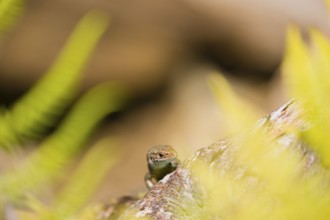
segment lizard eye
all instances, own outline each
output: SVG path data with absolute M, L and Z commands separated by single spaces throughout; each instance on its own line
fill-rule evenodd
M 164 154 L 160 153 L 159 152 L 159 157 L 162 158 L 164 157 Z

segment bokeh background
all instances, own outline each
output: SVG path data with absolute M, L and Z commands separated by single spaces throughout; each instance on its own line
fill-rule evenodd
M 278 69 L 284 52 L 285 30 L 289 23 L 298 24 L 304 31 L 311 27 L 317 28 L 330 35 L 329 20 L 324 2 L 320 0 L 202 0 L 171 0 L 163 1 L 141 0 L 102 1 L 82 0 L 30 0 L 23 15 L 15 26 L 0 43 L 0 102 L 8 107 L 30 88 L 44 74 L 54 61 L 75 25 L 86 11 L 93 8 L 98 8 L 111 16 L 111 25 L 102 38 L 87 65 L 81 86 L 81 92 L 99 83 L 110 80 L 121 81 L 134 90 L 135 96 L 129 109 L 106 120 L 91 139 L 90 145 L 102 138 L 109 136 L 117 137 L 123 150 L 123 155 L 119 162 L 109 173 L 106 180 L 96 195 L 96 199 L 105 201 L 112 197 L 135 193 L 145 189 L 143 178 L 147 170 L 145 157 L 148 149 L 156 144 L 169 144 L 175 146 L 182 160 L 191 155 L 194 150 L 207 145 L 225 136 L 224 118 L 211 93 L 207 81 L 208 74 L 215 71 L 224 73 L 240 96 L 258 107 L 265 113 L 275 109 L 286 101 L 282 91 L 280 75 Z M 1 168 L 13 162 L 11 156 L 1 153 Z

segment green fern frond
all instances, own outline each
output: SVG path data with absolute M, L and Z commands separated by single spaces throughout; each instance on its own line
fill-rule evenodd
M 2 35 L 13 26 L 17 19 L 22 13 L 24 8 L 25 2 L 25 0 L 1 0 L 0 3 L 0 38 L 4 36 Z
M 58 176 L 63 168 L 68 164 L 79 151 L 90 134 L 95 128 L 98 123 L 109 113 L 122 109 L 126 102 L 127 98 L 127 91 L 120 85 L 116 83 L 106 83 L 96 87 L 83 96 L 70 112 L 55 133 L 48 138 L 41 144 L 40 148 L 33 153 L 27 160 L 22 162 L 15 170 L 10 170 L 0 178 L 0 191 L 1 195 L 11 199 L 15 199 L 27 192 L 31 192 L 48 183 Z
M 226 116 L 227 120 L 226 127 L 228 132 L 232 134 L 251 124 L 253 122 L 260 118 L 260 111 L 256 108 L 244 101 L 238 96 L 230 85 L 224 77 L 219 73 L 214 73 L 209 76 L 209 82 L 211 90 L 221 110 Z
M 312 57 L 309 51 L 300 34 L 298 28 L 291 26 L 287 32 L 287 45 L 284 59 L 281 67 L 282 73 L 284 77 L 284 82 L 289 90 L 288 92 L 294 97 L 300 100 L 304 100 L 304 107 L 306 110 L 306 116 L 313 117 L 319 115 L 319 108 L 313 108 L 316 106 L 320 106 L 321 102 L 320 100 L 321 96 L 319 89 L 313 86 L 318 84 L 318 78 L 317 74 L 314 74 L 315 71 L 312 60 Z M 308 119 L 315 121 L 315 118 Z
M 329 63 L 330 57 L 330 42 L 326 37 L 316 30 L 310 30 L 312 43 L 311 48 L 308 48 L 301 38 L 299 30 L 295 28 L 291 27 L 288 32 L 286 55 L 282 67 L 283 77 L 289 88 L 289 96 L 298 98 L 302 103 L 302 107 L 304 111 L 303 117 L 312 124 L 311 128 L 302 134 L 306 140 L 319 154 L 324 164 L 328 167 L 330 167 L 330 155 L 328 135 L 330 131 L 330 115 L 329 111 L 330 89 L 330 67 Z
M 101 141 L 91 148 L 83 160 L 79 165 L 78 169 L 70 179 L 64 189 L 60 193 L 57 197 L 55 202 L 52 206 L 49 216 L 42 217 L 41 219 L 54 219 L 63 220 L 73 216 L 77 213 L 88 200 L 90 198 L 100 182 L 104 177 L 111 167 L 117 162 L 119 158 L 118 151 L 118 147 L 112 139 L 107 139 Z
M 65 186 L 57 195 L 48 206 L 41 202 L 31 195 L 26 197 L 26 203 L 30 210 L 16 210 L 16 214 L 22 219 L 26 220 L 31 219 L 36 220 L 57 219 L 61 220 L 70 219 L 87 219 L 85 220 L 95 219 L 102 210 L 100 205 L 95 205 L 84 208 L 83 207 L 89 200 L 99 184 L 111 168 L 119 159 L 119 151 L 117 143 L 113 138 L 106 138 L 93 145 L 92 147 L 87 153 L 72 176 L 70 177 Z
M 312 219 L 327 220 L 329 215 L 330 191 L 327 182 L 327 173 L 319 172 L 314 172 L 306 178 L 301 178 L 302 173 L 306 172 L 303 166 L 297 149 L 283 148 L 281 143 L 274 142 L 267 132 L 260 128 L 249 131 L 239 136 L 232 153 L 238 167 L 245 167 L 243 172 L 261 181 L 257 188 L 252 188 L 248 180 L 242 179 L 238 182 L 230 171 L 220 177 L 202 164 L 197 164 L 196 172 L 193 170 L 202 186 L 208 191 L 205 205 L 209 208 L 207 215 L 221 216 L 225 219 L 255 219 L 296 219 L 307 220 Z M 300 104 L 303 119 L 311 125 L 303 132 L 295 130 L 289 123 L 281 128 L 285 132 L 301 137 L 317 152 L 323 163 L 329 168 L 330 160 L 330 152 L 329 148 L 330 142 L 327 137 L 330 131 L 330 115 L 329 111 L 330 89 L 330 40 L 316 30 L 311 30 L 311 48 L 303 41 L 298 28 L 290 27 L 288 31 L 287 46 L 282 68 L 283 76 L 291 98 L 296 98 Z M 245 120 L 241 111 L 250 108 L 233 95 L 232 91 L 228 89 L 228 83 L 221 77 L 221 83 L 214 83 L 213 77 L 213 85 L 217 86 L 214 90 L 227 116 L 233 123 L 233 127 L 242 125 L 234 120 Z M 227 207 L 235 207 L 235 210 L 231 210 Z
M 4 112 L 0 115 L 0 146 L 9 148 L 12 145 L 27 139 L 33 139 L 40 136 L 44 130 L 55 123 L 55 122 L 72 100 L 75 95 L 82 71 L 86 64 L 88 59 L 100 38 L 108 26 L 108 20 L 102 15 L 94 11 L 87 13 L 79 23 L 72 34 L 63 50 L 51 69 L 46 74 L 24 97 L 15 104 L 11 110 Z
M 271 218 L 269 212 L 257 212 L 258 208 L 263 209 L 267 209 L 272 206 L 274 197 L 279 200 L 284 207 L 293 206 L 293 200 L 288 200 L 288 196 L 297 199 L 302 199 L 303 192 L 304 187 L 299 188 L 298 184 L 295 180 L 299 173 L 299 159 L 293 152 L 288 149 L 274 153 L 274 149 L 280 148 L 280 144 L 275 142 L 267 135 L 265 130 L 259 129 L 244 130 L 244 134 L 239 135 L 238 140 L 234 142 L 234 149 L 231 149 L 236 165 L 245 168 L 243 172 L 258 178 L 263 181 L 263 186 L 262 190 L 249 187 L 249 179 L 242 179 L 238 182 L 231 174 L 236 172 L 232 169 L 220 177 L 207 166 L 202 164 L 197 164 L 193 173 L 197 175 L 199 183 L 210 193 L 205 205 L 214 216 L 222 216 L 226 219 L 263 219 L 267 217 L 269 219 L 280 219 L 288 214 L 286 209 L 277 209 L 272 207 Z M 222 90 L 223 96 L 230 100 L 225 103 L 220 102 L 225 114 L 229 119 L 229 123 L 233 121 L 232 126 L 246 127 L 246 123 L 251 121 L 255 116 L 247 114 L 251 111 L 251 107 L 247 105 L 236 96 L 233 95 L 228 83 L 224 78 L 220 78 L 224 83 L 217 84 L 217 88 L 212 89 L 216 91 Z M 235 212 L 228 210 L 228 206 L 234 206 L 238 209 Z M 308 209 L 304 212 L 307 216 Z M 215 97 L 220 97 L 216 93 Z M 288 130 L 292 129 L 289 125 Z M 290 210 L 297 210 L 297 208 Z

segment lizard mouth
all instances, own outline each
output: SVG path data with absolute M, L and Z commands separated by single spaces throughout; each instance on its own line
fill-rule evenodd
M 155 164 L 162 165 L 162 164 L 166 165 L 170 163 L 176 159 L 174 158 L 150 158 L 149 161 L 151 164 Z

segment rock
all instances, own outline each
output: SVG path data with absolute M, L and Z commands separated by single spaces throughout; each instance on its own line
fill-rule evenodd
M 299 135 L 296 131 L 303 131 L 307 129 L 309 125 L 301 119 L 301 114 L 297 107 L 296 103 L 291 102 L 284 105 L 258 122 L 252 129 L 232 138 L 221 140 L 197 151 L 192 158 L 188 159 L 172 173 L 167 175 L 143 197 L 130 206 L 119 219 L 128 219 L 133 216 L 139 219 L 145 217 L 152 219 L 164 220 L 171 219 L 221 219 L 229 213 L 236 213 L 241 201 L 239 196 L 237 201 L 224 204 L 227 200 L 221 197 L 217 197 L 217 202 L 227 208 L 222 214 L 220 207 L 217 213 L 212 212 L 210 206 L 210 190 L 207 185 L 201 183 L 199 178 L 206 178 L 194 168 L 200 164 L 204 164 L 206 169 L 211 171 L 211 175 L 215 175 L 214 180 L 218 191 L 229 180 L 232 188 L 239 186 L 235 193 L 240 192 L 240 196 L 248 195 L 257 197 L 261 192 L 266 195 L 271 195 L 271 199 L 266 200 L 265 209 L 271 212 L 272 209 L 278 207 L 280 202 L 276 195 L 266 192 L 267 184 L 267 178 L 261 178 L 243 163 L 237 160 L 237 152 L 241 150 L 240 146 L 244 139 L 244 134 L 254 130 L 261 130 L 267 139 L 275 142 L 276 149 L 272 149 L 271 153 L 274 155 L 280 155 L 283 151 L 288 150 L 296 155 L 298 159 L 297 168 L 299 171 L 298 179 L 302 179 L 316 175 L 324 176 L 322 184 L 328 185 L 329 177 L 325 170 L 321 165 L 316 153 L 307 146 L 301 139 Z M 274 161 L 269 160 L 269 164 L 276 169 L 281 167 L 281 164 L 270 164 Z M 234 192 L 231 197 L 235 198 Z M 217 192 L 211 191 L 211 194 Z

